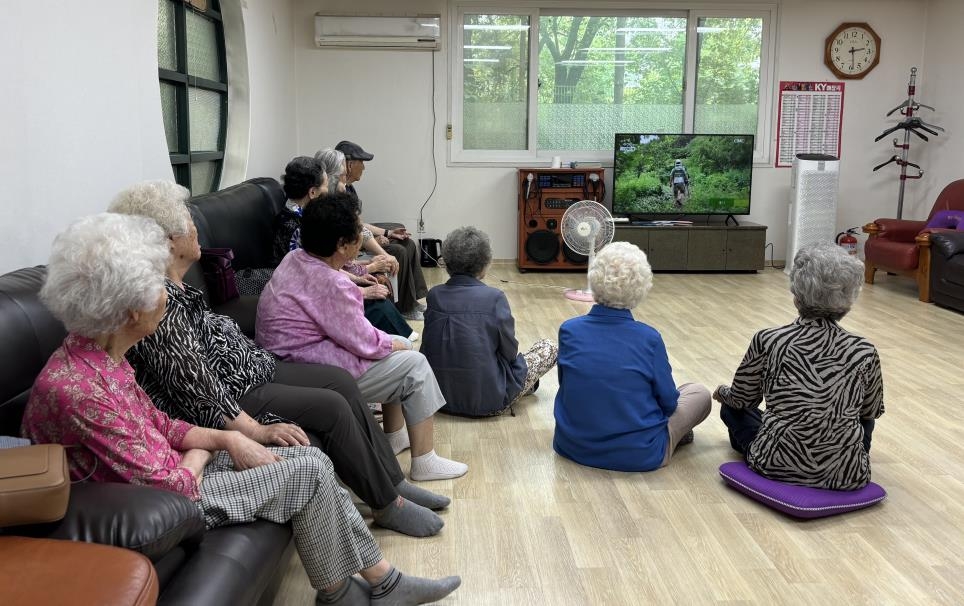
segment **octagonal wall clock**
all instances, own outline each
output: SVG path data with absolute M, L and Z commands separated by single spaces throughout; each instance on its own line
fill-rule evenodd
M 848 22 L 842 24 L 831 34 L 826 39 L 824 61 L 827 67 L 838 77 L 842 79 L 862 79 L 878 65 L 880 59 L 881 39 L 871 27 L 865 22 Z

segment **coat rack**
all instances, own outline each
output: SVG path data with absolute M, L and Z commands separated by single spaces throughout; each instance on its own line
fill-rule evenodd
M 897 137 L 892 140 L 893 147 L 900 150 L 900 155 L 895 154 L 888 160 L 874 167 L 873 172 L 892 163 L 896 163 L 900 168 L 900 180 L 897 211 L 897 219 L 901 219 L 905 187 L 905 180 L 910 179 L 920 179 L 924 173 L 923 169 L 917 164 L 907 161 L 912 133 L 926 142 L 930 139 L 920 131 L 937 136 L 946 129 L 939 126 L 925 122 L 918 117 L 914 117 L 914 112 L 923 107 L 934 112 L 935 108 L 915 100 L 917 67 L 911 67 L 908 87 L 908 96 L 906 100 L 886 114 L 888 117 L 898 111 L 905 116 L 904 120 L 882 132 L 874 141 L 879 141 L 888 135 L 898 130 L 904 130 L 903 144 L 899 143 Z M 908 165 L 917 170 L 917 175 L 907 175 L 907 169 Z

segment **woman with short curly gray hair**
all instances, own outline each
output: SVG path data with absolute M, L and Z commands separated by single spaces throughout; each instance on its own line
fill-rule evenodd
M 61 320 L 69 332 L 91 338 L 116 332 L 128 321 L 131 312 L 143 312 L 155 309 L 164 290 L 164 273 L 169 257 L 168 240 L 156 223 L 148 219 L 105 213 L 80 219 L 56 238 L 53 244 L 45 282 L 40 293 L 40 298 L 56 317 Z
M 849 312 L 861 289 L 864 275 L 863 264 L 853 255 L 845 254 L 842 248 L 831 244 L 823 246 L 810 246 L 802 248 L 794 258 L 790 274 L 791 292 L 794 296 L 794 303 L 801 317 L 808 318 L 825 318 L 836 321 L 841 319 Z
M 474 227 L 461 227 L 448 234 L 442 246 L 442 256 L 450 279 L 444 284 L 436 286 L 428 292 L 425 316 L 424 342 L 421 351 L 429 361 L 447 403 L 442 411 L 476 417 L 494 415 L 509 410 L 521 398 L 535 391 L 540 378 L 555 365 L 558 349 L 551 339 L 540 339 L 527 351 L 521 354 L 514 332 L 514 320 L 505 293 L 482 282 L 493 257 L 488 235 Z
M 871 475 L 869 453 L 875 420 L 884 413 L 883 386 L 879 356 L 872 343 L 843 329 L 837 322 L 848 313 L 860 291 L 863 274 L 863 263 L 830 242 L 805 246 L 794 256 L 789 285 L 800 316 L 792 324 L 756 332 L 730 386 L 720 385 L 713 396 L 722 403 L 720 415 L 729 432 L 731 446 L 746 457 L 748 465 L 757 472 L 776 481 L 835 490 L 855 490 L 867 485 Z M 765 400 L 767 408 L 761 412 L 759 405 Z
M 449 275 L 463 274 L 471 276 L 483 276 L 492 259 L 491 246 L 487 234 L 474 227 L 461 227 L 451 232 L 446 238 L 442 246 L 442 256 L 445 261 L 445 269 Z
M 188 189 L 172 181 L 156 180 L 154 181 L 145 181 L 124 190 L 117 195 L 108 208 L 108 212 L 148 217 L 154 220 L 164 231 L 168 237 L 185 236 L 194 224 L 187 206 L 191 194 Z
M 643 301 L 651 288 L 653 276 L 651 268 L 646 257 L 638 247 L 626 242 L 613 242 L 605 247 L 597 254 L 595 262 L 589 269 L 588 276 L 590 288 L 597 303 L 610 307 L 621 309 L 632 309 Z
M 692 442 L 693 428 L 708 416 L 711 404 L 709 390 L 701 384 L 687 383 L 676 386 L 662 337 L 656 329 L 634 319 L 631 310 L 645 299 L 652 285 L 652 271 L 645 253 L 631 243 L 615 242 L 603 248 L 595 257 L 589 269 L 589 283 L 596 302 L 588 314 L 565 321 L 559 331 L 559 371 L 560 383 L 555 402 L 556 425 L 553 446 L 557 453 L 584 465 L 621 471 L 648 471 L 667 465 L 678 445 Z

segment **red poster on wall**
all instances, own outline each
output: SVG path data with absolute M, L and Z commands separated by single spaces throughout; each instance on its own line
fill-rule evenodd
M 779 87 L 780 95 L 779 99 L 776 167 L 790 167 L 796 155 L 802 153 L 825 154 L 840 157 L 844 90 L 844 82 L 819 82 L 781 81 Z

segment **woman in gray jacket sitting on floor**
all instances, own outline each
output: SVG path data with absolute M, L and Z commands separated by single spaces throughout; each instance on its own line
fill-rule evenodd
M 441 410 L 448 413 L 479 417 L 499 414 L 511 408 L 518 399 L 534 391 L 540 377 L 555 365 L 558 353 L 557 345 L 549 339 L 538 340 L 526 353 L 520 353 L 514 330 L 514 320 L 505 294 L 500 290 L 486 285 L 482 281 L 493 258 L 488 235 L 474 227 L 461 227 L 450 233 L 442 245 L 442 256 L 450 279 L 444 284 L 432 288 L 428 294 L 422 351 L 432 367 L 447 404 Z

